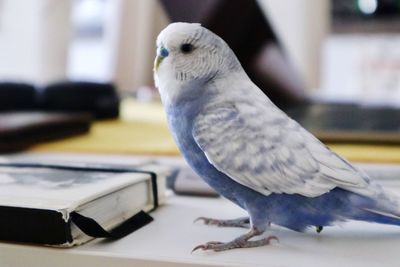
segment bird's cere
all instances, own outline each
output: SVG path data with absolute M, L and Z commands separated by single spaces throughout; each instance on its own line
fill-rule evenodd
M 164 58 L 168 56 L 169 54 L 169 52 L 166 48 L 162 47 L 159 49 L 159 53 L 158 55 L 162 58 Z

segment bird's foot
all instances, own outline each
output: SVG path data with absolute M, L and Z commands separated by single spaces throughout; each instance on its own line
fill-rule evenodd
M 204 217 L 199 217 L 193 222 L 202 221 L 204 224 L 209 225 L 214 225 L 220 227 L 233 227 L 250 228 L 250 221 L 249 217 L 244 217 L 235 219 L 227 220 L 222 220 Z
M 274 236 L 270 236 L 256 241 L 240 241 L 234 240 L 230 242 L 226 242 L 226 243 L 214 241 L 208 242 L 204 244 L 196 246 L 192 251 L 193 252 L 199 249 L 204 250 L 202 251 L 208 250 L 212 250 L 216 252 L 228 250 L 236 248 L 246 248 L 257 247 L 267 245 L 273 240 L 279 241 L 280 240 L 276 237 Z
M 228 250 L 236 248 L 246 248 L 257 247 L 266 245 L 270 244 L 272 240 L 280 241 L 276 236 L 270 236 L 259 240 L 253 241 L 249 241 L 249 239 L 262 233 L 252 228 L 248 233 L 237 238 L 232 241 L 224 243 L 223 242 L 213 241 L 202 244 L 195 247 L 192 251 L 193 252 L 199 249 L 204 250 L 202 251 L 211 250 L 216 252 Z

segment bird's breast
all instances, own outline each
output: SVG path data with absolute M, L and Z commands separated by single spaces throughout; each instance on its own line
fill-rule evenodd
M 176 144 L 187 161 L 193 163 L 200 160 L 199 157 L 204 155 L 204 154 L 196 143 L 192 134 L 193 123 L 197 114 L 188 106 L 169 106 L 171 107 L 166 107 L 168 124 Z

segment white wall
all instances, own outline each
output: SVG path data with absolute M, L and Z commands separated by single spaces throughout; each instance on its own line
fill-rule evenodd
M 119 20 L 116 22 L 118 31 L 117 38 L 117 42 L 114 78 L 118 86 L 122 90 L 135 90 L 141 85 L 153 85 L 153 62 L 156 52 L 156 47 L 155 40 L 161 29 L 167 25 L 168 21 L 157 0 L 136 1 L 128 0 L 120 0 L 120 5 Z
M 258 0 L 261 6 L 267 14 L 285 48 L 290 58 L 293 62 L 294 66 L 305 80 L 307 87 L 311 89 L 319 88 L 320 84 L 320 65 L 321 49 L 322 43 L 329 31 L 329 0 Z
M 43 83 L 65 78 L 65 72 L 70 29 L 69 24 L 69 16 L 70 0 L 59 0 L 55 1 L 51 0 L 0 0 L 0 80 L 23 80 L 28 82 Z

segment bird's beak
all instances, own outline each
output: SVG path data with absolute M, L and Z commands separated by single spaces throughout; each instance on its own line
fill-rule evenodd
M 154 71 L 157 71 L 161 62 L 162 62 L 163 58 L 158 55 L 157 55 L 155 59 L 154 66 Z
M 162 47 L 159 49 L 158 49 L 156 58 L 154 64 L 154 71 L 157 71 L 160 65 L 164 58 L 165 58 L 169 55 L 169 51 L 166 48 Z

